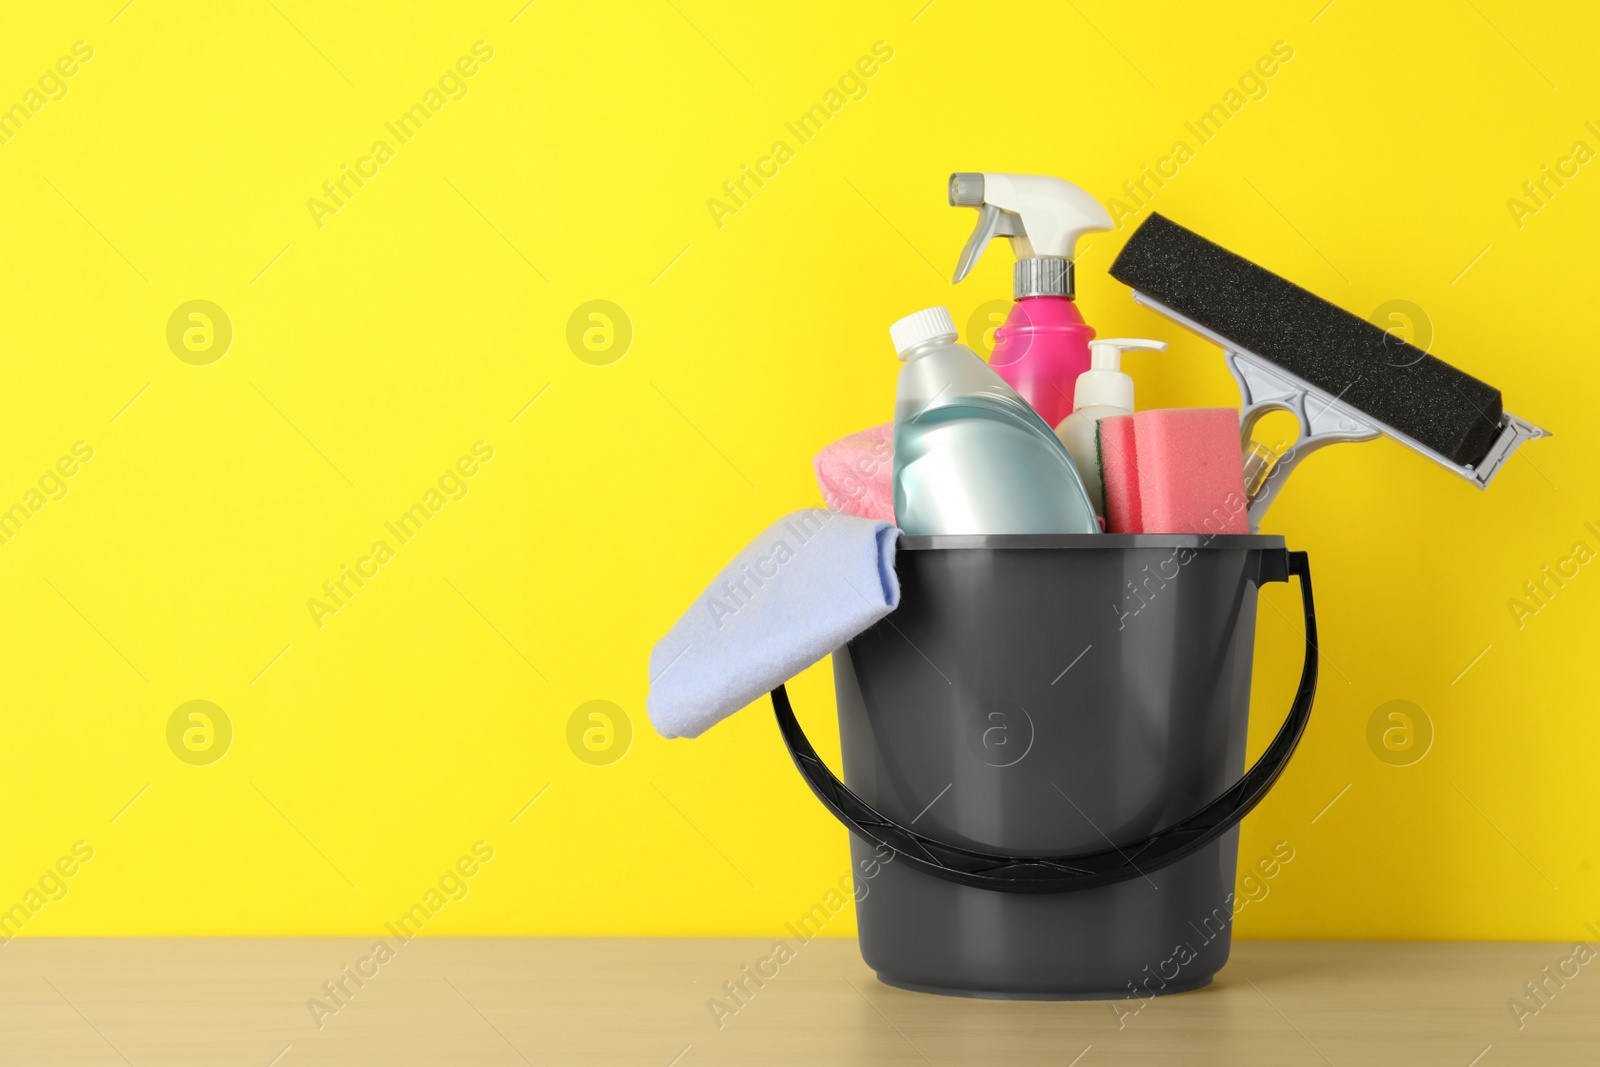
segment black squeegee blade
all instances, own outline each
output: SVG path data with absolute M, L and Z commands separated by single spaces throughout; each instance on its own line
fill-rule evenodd
M 1114 278 L 1407 436 L 1455 464 L 1473 465 L 1482 460 L 1498 435 L 1503 408 L 1500 391 L 1157 213 L 1140 224 L 1109 270 Z

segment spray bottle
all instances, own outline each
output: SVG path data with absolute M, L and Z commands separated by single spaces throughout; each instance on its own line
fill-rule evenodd
M 1124 350 L 1164 351 L 1168 346 L 1165 342 L 1130 338 L 1109 338 L 1090 341 L 1092 367 L 1078 377 L 1075 386 L 1072 413 L 1056 427 L 1056 433 L 1071 455 L 1096 513 L 1104 517 L 1106 509 L 1097 440 L 1097 424 L 1101 418 L 1131 414 L 1134 408 L 1134 384 L 1132 378 L 1121 370 L 1120 358 Z
M 1087 232 L 1112 229 L 1112 221 L 1102 206 L 1084 190 L 1062 179 L 1045 176 L 992 173 L 955 173 L 949 180 L 949 204 L 980 208 L 977 226 L 963 249 L 953 280 L 958 283 L 968 274 L 993 237 L 1008 236 L 1018 259 L 1014 269 L 1014 307 L 998 331 L 990 365 L 1037 410 L 1048 424 L 1054 427 L 1070 414 L 1076 377 L 1091 367 L 1087 343 L 1095 335 L 1074 304 L 1073 257 L 1078 240 Z

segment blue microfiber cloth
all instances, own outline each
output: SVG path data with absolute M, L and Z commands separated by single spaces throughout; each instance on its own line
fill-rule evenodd
M 648 716 L 664 737 L 694 737 L 781 684 L 882 619 L 898 605 L 900 590 L 893 562 L 899 532 L 891 523 L 809 508 L 789 515 L 761 533 L 719 574 L 651 652 Z

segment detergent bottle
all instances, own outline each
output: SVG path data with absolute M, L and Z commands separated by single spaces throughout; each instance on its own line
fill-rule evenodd
M 915 313 L 890 326 L 891 341 L 904 364 L 898 382 L 894 420 L 893 483 L 896 524 L 906 535 L 1099 533 L 1095 513 L 1068 450 L 1036 411 L 970 349 L 960 343 L 948 308 L 937 307 Z
M 998 329 L 990 366 L 1040 413 L 1051 427 L 1070 416 L 1076 377 L 1091 367 L 1088 343 L 1095 335 L 1074 303 L 1073 258 L 1078 241 L 1084 233 L 1111 229 L 1112 221 L 1100 203 L 1079 187 L 1056 177 L 997 173 L 955 173 L 949 180 L 949 204 L 979 208 L 979 220 L 960 256 L 953 280 L 958 283 L 969 273 L 993 237 L 1008 236 L 1017 259 L 1014 269 L 1014 304 L 1003 326 Z

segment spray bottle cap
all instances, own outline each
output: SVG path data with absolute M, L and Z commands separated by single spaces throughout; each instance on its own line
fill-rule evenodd
M 892 343 L 898 356 L 903 362 L 911 350 L 930 341 L 939 340 L 954 342 L 959 335 L 948 307 L 937 306 L 916 312 L 897 321 L 889 327 Z
M 1018 261 L 1014 271 L 1014 298 L 1047 295 L 1072 297 L 1074 290 L 1072 260 L 1078 240 L 1087 232 L 1112 229 L 1112 221 L 1102 205 L 1084 190 L 1062 179 L 1047 176 L 987 173 L 952 173 L 949 184 L 950 206 L 979 207 L 979 222 L 962 251 L 953 281 L 960 282 L 970 271 L 992 238 L 1008 236 Z
M 1074 410 L 1094 406 L 1112 407 L 1131 413 L 1134 406 L 1134 386 L 1132 378 L 1120 369 L 1121 353 L 1126 350 L 1164 351 L 1168 346 L 1166 342 L 1145 339 L 1125 338 L 1094 339 L 1089 344 L 1091 355 L 1091 369 L 1080 374 L 1076 381 L 1074 393 Z

